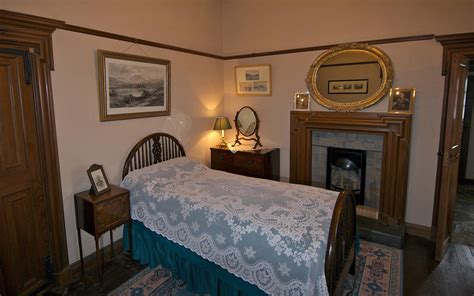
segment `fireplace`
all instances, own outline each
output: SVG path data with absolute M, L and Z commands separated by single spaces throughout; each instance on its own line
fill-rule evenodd
M 399 225 L 404 223 L 406 199 L 410 140 L 411 114 L 359 112 L 330 112 L 314 111 L 310 112 L 291 111 L 290 164 L 290 182 L 317 186 L 326 188 L 326 175 L 327 147 L 334 147 L 363 150 L 367 151 L 366 160 L 366 177 L 364 197 L 364 207 L 368 207 L 379 211 L 376 219 L 384 224 Z M 316 140 L 314 131 L 319 131 L 319 135 Z M 321 156 L 314 157 L 316 152 Z
M 366 150 L 351 149 L 334 147 L 327 147 L 326 178 L 326 188 L 331 190 L 340 191 L 347 189 L 351 189 L 355 196 L 357 205 L 364 205 L 366 170 Z

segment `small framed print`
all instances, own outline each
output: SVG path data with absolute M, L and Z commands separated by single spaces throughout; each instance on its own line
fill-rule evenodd
M 368 79 L 356 79 L 354 80 L 328 80 L 328 94 L 368 94 Z
M 393 88 L 390 90 L 389 103 L 389 112 L 394 113 L 404 113 L 413 114 L 414 110 L 414 105 L 416 93 L 416 88 Z
M 311 99 L 309 92 L 296 92 L 294 96 L 294 110 L 301 111 L 309 111 L 310 109 L 310 97 Z
M 97 164 L 92 164 L 88 170 L 86 171 L 92 186 L 91 189 L 95 195 L 99 195 L 110 190 L 111 189 L 109 184 L 102 166 Z
M 251 66 L 239 66 L 235 67 L 235 71 L 236 91 L 237 95 L 250 95 L 271 96 L 271 65 L 253 65 Z

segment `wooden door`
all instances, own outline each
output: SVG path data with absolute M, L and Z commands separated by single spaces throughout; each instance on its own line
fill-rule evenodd
M 454 206 L 456 198 L 462 133 L 463 109 L 466 90 L 466 82 L 468 71 L 468 65 L 469 61 L 467 56 L 456 54 L 452 56 L 448 88 L 448 102 L 446 112 L 446 121 L 444 135 L 443 164 L 442 162 L 440 191 L 436 248 L 435 258 L 441 261 L 449 245 L 452 229 Z
M 48 223 L 42 164 L 39 157 L 40 153 L 35 107 L 35 95 L 33 90 L 35 61 L 27 50 L 19 48 L 9 48 L 0 44 L 0 239 L 0 261 L 3 266 L 7 295 L 20 295 L 29 294 L 48 283 L 46 268 L 50 263 L 50 228 Z

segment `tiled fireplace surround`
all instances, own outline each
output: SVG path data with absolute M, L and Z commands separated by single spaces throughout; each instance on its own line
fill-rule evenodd
M 362 133 L 340 132 L 327 131 L 323 130 L 312 130 L 312 177 L 311 184 L 317 187 L 326 188 L 327 147 L 355 149 L 366 151 L 366 172 L 365 185 L 364 206 L 371 208 L 378 212 L 379 204 L 382 169 L 382 161 L 383 143 L 384 139 L 382 135 Z

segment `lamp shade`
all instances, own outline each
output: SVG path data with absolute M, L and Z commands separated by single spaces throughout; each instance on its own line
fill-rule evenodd
M 227 130 L 232 128 L 229 121 L 227 117 L 223 116 L 219 117 L 217 117 L 214 124 L 213 130 Z

